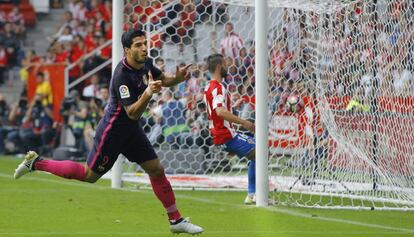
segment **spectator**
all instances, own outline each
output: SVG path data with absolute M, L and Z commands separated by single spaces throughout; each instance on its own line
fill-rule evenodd
M 17 103 L 13 106 L 12 107 L 9 114 L 8 123 L 11 129 L 7 132 L 7 134 L 5 142 L 7 150 L 7 152 L 12 153 L 16 153 L 23 154 L 26 152 L 26 148 L 24 147 L 23 143 L 20 138 L 19 131 L 20 126 L 23 124 L 23 120 L 28 109 L 28 105 L 27 98 L 23 96 L 22 96 Z
M 51 64 L 56 62 L 56 56 L 55 49 L 51 48 L 49 48 L 44 58 L 44 63 L 47 64 Z
M 100 5 L 99 9 L 102 14 L 104 19 L 106 22 L 110 22 L 112 19 L 112 1 L 108 0 L 105 0 L 103 5 Z
M 255 101 L 254 90 L 253 86 L 250 85 L 245 89 L 246 93 L 245 94 L 243 93 L 241 98 L 243 102 L 241 106 L 240 112 L 239 116 L 243 119 L 253 122 L 255 121 Z M 246 130 L 245 130 L 246 132 L 248 131 Z
M 239 56 L 236 60 L 235 62 L 238 67 L 240 74 L 241 77 L 244 77 L 246 74 L 246 69 L 247 69 L 244 65 L 244 61 L 247 60 L 248 54 L 247 55 L 247 50 L 244 46 L 243 48 L 241 48 L 239 52 Z
M 0 85 L 4 83 L 6 79 L 6 74 L 8 63 L 8 58 L 6 50 L 4 46 L 0 43 Z
M 26 52 L 23 59 L 21 61 L 21 65 L 24 67 L 28 67 L 35 63 L 40 63 L 42 59 L 42 58 L 37 55 L 35 50 L 26 50 Z
M 102 108 L 105 108 L 106 106 L 109 102 L 109 92 L 108 85 L 106 84 L 101 84 L 99 87 L 99 97 L 102 101 L 103 102 L 102 104 Z
M 65 48 L 63 44 L 56 42 L 55 42 L 52 47 L 52 50 L 55 54 L 55 59 L 54 63 L 67 63 L 69 60 L 69 53 Z
M 95 16 L 96 22 L 94 26 L 95 27 L 95 31 L 100 33 L 101 35 L 105 35 L 105 27 L 107 23 L 103 17 L 102 13 L 98 11 Z
M 63 16 L 63 22 L 61 26 L 59 28 L 56 34 L 55 33 L 52 37 L 48 37 L 48 39 L 51 43 L 52 42 L 61 36 L 66 27 L 68 27 L 68 26 L 73 29 L 74 28 L 76 27 L 76 23 L 74 19 L 73 18 L 73 13 L 70 11 L 66 11 Z
M 239 72 L 238 67 L 234 64 L 232 63 L 228 68 L 228 72 L 226 78 L 225 76 L 224 84 L 228 86 L 233 85 L 231 86 L 236 86 L 242 84 L 242 79 Z
M 78 8 L 77 3 L 80 0 L 68 0 L 68 10 L 72 15 L 75 14 Z
M 0 32 L 0 42 L 2 43 L 6 50 L 8 61 L 8 65 L 17 65 L 17 52 L 22 44 L 22 43 L 16 36 L 15 32 L 13 31 L 13 27 L 11 23 L 7 22 L 4 26 L 4 32 Z
M 204 82 L 204 77 L 203 79 L 200 70 L 197 65 L 193 65 L 191 69 L 190 78 L 190 79 L 186 81 L 186 90 L 185 94 L 189 96 L 195 96 L 203 93 L 202 83 Z
M 47 154 L 50 150 L 50 142 L 52 141 L 55 132 L 53 128 L 53 111 L 51 105 L 44 106 L 42 103 L 42 95 L 36 95 L 29 107 L 23 119 L 23 124 L 20 129 L 19 134 L 23 144 L 27 151 L 32 150 L 36 151 L 42 154 Z
M 85 21 L 80 22 L 78 21 L 75 22 L 77 23 L 73 29 L 73 33 L 75 37 L 78 36 L 82 38 L 83 39 L 87 34 L 87 25 Z M 78 41 L 77 42 L 78 44 Z
M 137 17 L 137 21 L 140 22 L 146 22 L 146 11 L 147 7 L 148 9 L 150 4 L 148 0 L 139 0 L 139 1 L 135 8 L 134 9 L 134 13 L 136 13 L 132 15 L 135 15 Z
M 164 119 L 163 130 L 163 134 L 167 142 L 172 145 L 176 148 L 181 144 L 181 136 L 183 132 L 187 132 L 190 130 L 186 124 L 185 113 L 184 105 L 175 98 L 170 90 L 166 90 L 163 94 L 163 98 L 164 103 L 162 106 L 162 115 Z
M 24 26 L 24 20 L 23 15 L 20 11 L 18 6 L 16 4 L 12 9 L 12 11 L 8 14 L 7 18 L 10 23 L 21 26 Z
M 399 95 L 403 95 L 404 89 L 408 85 L 414 81 L 412 73 L 408 70 L 403 68 L 403 66 L 401 65 L 396 66 L 397 69 L 394 69 L 393 72 L 394 89 L 396 94 Z
M 93 97 L 89 102 L 87 118 L 86 117 L 86 122 L 83 133 L 84 137 L 84 140 L 87 152 L 91 150 L 93 146 L 93 140 L 98 123 L 103 116 L 104 115 L 104 111 L 102 106 L 102 102 L 99 98 Z
M 66 26 L 63 31 L 61 35 L 57 38 L 57 42 L 62 44 L 66 43 L 69 43 L 73 41 L 72 28 L 70 26 Z
M 213 7 L 210 1 L 211 0 L 196 0 L 195 2 L 197 7 L 196 8 L 197 16 L 197 20 L 201 22 L 204 22 L 209 20 L 211 13 L 212 15 Z
M 75 80 L 81 76 L 82 72 L 83 61 L 81 59 L 84 54 L 85 50 L 85 46 L 83 40 L 81 36 L 77 35 L 72 42 L 72 47 L 70 53 L 70 63 L 76 63 L 76 64 L 69 72 L 69 81 L 71 82 Z
M 7 17 L 4 11 L 0 10 L 0 29 L 2 28 L 7 21 Z
M 163 59 L 160 57 L 159 57 L 155 59 L 155 63 L 158 68 L 163 72 L 165 73 L 165 63 L 164 59 Z
M 215 6 L 217 7 L 216 11 L 216 22 L 221 23 L 221 24 L 225 23 L 229 20 L 229 16 L 227 14 L 227 4 L 221 3 Z
M 89 98 L 96 97 L 100 98 L 99 91 L 99 86 L 100 82 L 99 77 L 97 74 L 93 74 L 95 75 L 92 75 L 90 81 L 92 83 L 84 88 L 82 93 L 83 97 Z
M 225 26 L 226 36 L 221 40 L 220 45 L 220 50 L 221 54 L 225 57 L 229 57 L 233 59 L 238 59 L 240 50 L 243 46 L 243 41 L 240 36 L 236 33 L 234 32 L 234 28 L 233 23 L 229 22 L 225 24 Z
M 82 1 L 78 1 L 75 7 L 75 11 L 73 12 L 72 12 L 74 20 L 85 21 L 87 19 L 86 17 L 88 10 L 86 7 L 84 2 Z
M 51 5 L 52 8 L 63 8 L 63 0 L 52 0 Z
M 7 135 L 11 129 L 8 125 L 9 109 L 9 108 L 6 101 L 5 100 L 4 96 L 0 92 L 0 154 L 4 154 L 5 148 L 4 142 Z
M 84 146 L 83 134 L 88 113 L 88 106 L 86 102 L 82 101 L 79 92 L 76 90 L 72 90 L 69 95 L 69 97 L 65 98 L 61 106 L 60 112 L 64 119 L 64 124 L 69 126 L 72 130 L 74 137 L 75 135 L 76 142 L 75 147 L 81 150 L 84 150 Z
M 190 131 L 189 136 L 185 136 L 185 143 L 189 146 L 196 145 L 204 150 L 204 154 L 208 154 L 209 148 L 212 144 L 211 138 L 209 134 L 209 128 L 207 115 L 206 106 L 202 99 L 198 101 L 197 100 L 196 105 L 194 110 L 188 110 L 187 113 L 188 114 L 187 119 L 187 123 L 190 127 Z
M 101 5 L 100 0 L 91 0 L 89 1 L 88 1 L 86 5 L 88 10 L 87 14 L 87 18 L 91 18 L 95 17 L 96 12 L 98 12 L 101 7 Z
M 187 44 L 192 44 L 192 38 L 194 35 L 194 23 L 196 19 L 196 15 L 195 8 L 194 4 L 190 2 L 185 0 L 184 8 L 179 14 L 179 19 L 180 19 L 176 24 L 176 31 L 177 35 L 180 39 L 179 43 L 180 42 L 189 45 Z
M 43 105 L 43 106 L 47 106 L 52 105 L 53 101 L 52 88 L 49 79 L 49 73 L 50 72 L 47 71 L 43 72 L 38 72 L 36 75 L 36 80 L 37 84 L 35 93 L 40 96 L 40 99 Z
M 255 47 L 254 42 L 250 42 L 249 46 L 250 45 L 248 54 L 244 59 L 243 64 L 246 69 L 255 67 L 254 66 L 255 58 Z
M 162 115 L 161 106 L 157 106 L 155 102 L 151 102 L 150 106 L 148 106 L 149 110 L 147 114 L 149 115 L 141 118 L 141 122 L 144 122 L 145 125 L 142 127 L 146 128 L 149 141 L 156 146 L 164 141 L 164 139 L 162 131 L 163 130 L 162 126 L 163 118 L 162 120 Z

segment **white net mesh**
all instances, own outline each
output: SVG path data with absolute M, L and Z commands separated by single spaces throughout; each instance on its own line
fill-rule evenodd
M 270 154 L 269 164 L 272 195 L 277 204 L 332 208 L 414 208 L 414 202 L 414 96 L 413 66 L 414 41 L 413 19 L 414 7 L 411 1 L 398 0 L 358 1 L 269 1 L 268 39 L 270 68 L 269 72 Z M 222 188 L 246 188 L 246 160 L 230 156 L 211 144 L 202 94 L 208 78 L 204 60 L 212 52 L 222 52 L 225 56 L 230 69 L 224 82 L 231 94 L 234 104 L 234 114 L 254 121 L 254 84 L 261 81 L 254 78 L 254 14 L 253 1 L 232 0 L 208 1 L 203 0 L 149 1 L 131 1 L 126 3 L 125 18 L 133 21 L 127 25 L 151 30 L 151 53 L 159 66 L 167 73 L 174 73 L 176 63 L 194 63 L 191 79 L 186 83 L 164 93 L 151 105 L 147 116 L 142 122 L 162 161 L 168 174 L 178 174 L 171 179 L 175 186 Z M 231 40 L 227 33 L 230 22 L 235 34 Z M 125 175 L 126 178 L 136 179 L 136 176 Z

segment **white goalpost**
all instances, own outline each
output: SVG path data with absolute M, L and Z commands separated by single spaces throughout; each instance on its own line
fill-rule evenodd
M 267 13 L 267 0 L 263 1 L 255 1 L 255 36 L 256 58 L 255 72 L 256 78 L 263 78 L 262 82 L 256 84 L 255 92 L 256 96 L 256 119 L 255 123 L 256 127 L 256 186 L 256 206 L 268 206 L 269 181 L 268 183 L 269 176 L 268 167 L 268 120 L 268 87 L 268 77 L 267 73 L 268 69 L 267 40 L 267 22 L 268 18 Z
M 113 37 L 112 42 L 112 74 L 114 71 L 117 63 L 121 61 L 124 55 L 121 40 L 121 36 L 123 32 L 124 16 L 124 1 L 114 1 L 112 8 L 113 15 L 112 22 L 112 33 Z M 111 186 L 113 188 L 122 188 L 122 167 L 124 159 L 122 155 L 120 155 L 114 165 L 112 169 Z
M 314 208 L 345 209 L 414 210 L 414 3 L 407 0 L 338 0 L 334 1 L 312 0 L 269 0 L 265 1 L 243 0 L 216 0 L 208 1 L 192 0 L 148 1 L 148 6 L 139 5 L 137 0 L 127 0 L 124 6 L 114 4 L 114 8 L 125 22 L 126 27 L 137 27 L 149 31 L 150 52 L 155 64 L 169 74 L 174 73 L 175 65 L 193 63 L 190 80 L 157 96 L 140 122 L 154 146 L 172 184 L 177 188 L 224 190 L 245 190 L 247 185 L 247 160 L 231 156 L 212 144 L 209 132 L 202 94 L 209 77 L 204 59 L 213 52 L 225 52 L 229 70 L 224 82 L 235 104 L 233 113 L 256 122 L 256 150 L 257 206 L 267 206 L 270 199 L 271 204 Z M 147 178 L 138 167 L 119 164 L 112 187 L 120 187 L 121 181 L 148 183 Z M 230 35 L 241 38 L 242 47 L 230 44 L 225 39 Z M 114 32 L 114 40 L 119 40 L 121 31 Z M 122 29 L 123 23 L 118 21 L 113 28 Z M 169 103 L 174 103 L 176 108 L 172 110 Z M 228 24 L 233 27 L 231 35 Z

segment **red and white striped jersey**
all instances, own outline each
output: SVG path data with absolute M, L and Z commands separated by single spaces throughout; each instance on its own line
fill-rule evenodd
M 235 33 L 232 32 L 227 36 L 222 39 L 220 43 L 220 53 L 225 57 L 229 57 L 233 59 L 239 58 L 239 54 L 240 50 L 243 46 L 243 41 L 239 35 Z
M 223 144 L 233 138 L 236 134 L 231 123 L 223 119 L 217 115 L 215 109 L 219 107 L 224 107 L 230 112 L 232 112 L 231 105 L 230 96 L 227 92 L 223 85 L 219 82 L 215 80 L 211 80 L 209 84 L 206 88 L 204 94 L 204 99 L 206 104 L 209 121 L 209 127 L 211 135 L 213 139 L 213 144 Z

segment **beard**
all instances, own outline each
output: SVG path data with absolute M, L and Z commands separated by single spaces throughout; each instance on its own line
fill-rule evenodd
M 137 63 L 145 63 L 147 58 L 148 57 L 141 57 L 137 54 L 138 55 L 134 55 L 134 61 Z

